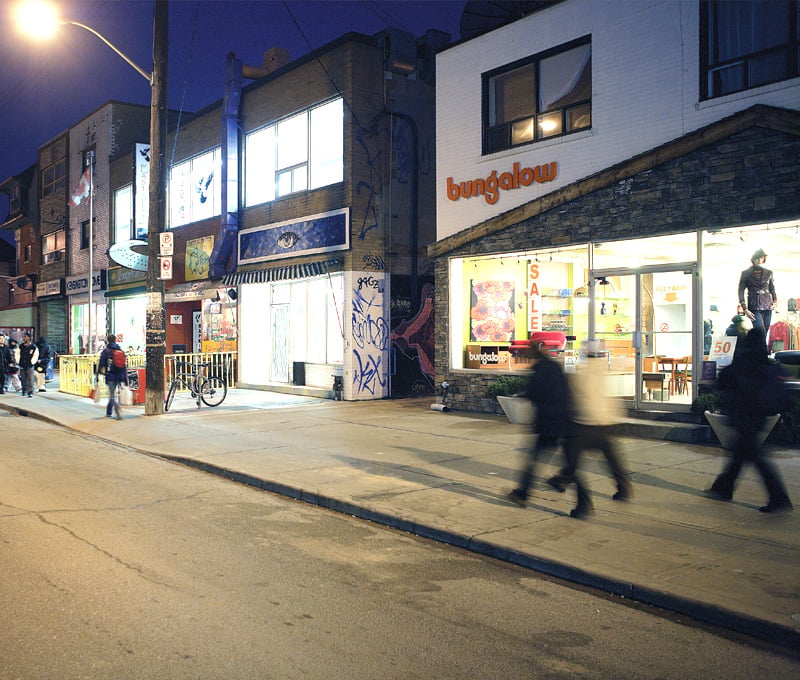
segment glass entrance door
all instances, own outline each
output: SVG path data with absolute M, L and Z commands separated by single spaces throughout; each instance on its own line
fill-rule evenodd
M 637 409 L 687 410 L 693 399 L 696 370 L 701 365 L 696 348 L 703 337 L 692 331 L 699 326 L 696 314 L 697 285 L 696 266 L 691 263 L 671 266 L 633 270 L 597 270 L 592 273 L 591 325 L 594 337 L 602 341 L 608 354 L 608 363 L 614 395 L 631 401 Z

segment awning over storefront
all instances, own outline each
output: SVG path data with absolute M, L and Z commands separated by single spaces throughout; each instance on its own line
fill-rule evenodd
M 207 280 L 183 283 L 175 285 L 165 292 L 165 302 L 169 303 L 174 302 L 179 302 L 194 301 L 213 297 L 216 289 L 226 284 L 218 280 Z
M 223 278 L 222 286 L 230 286 L 305 278 L 323 275 L 333 271 L 340 271 L 343 260 L 339 259 L 335 259 L 327 261 L 248 270 L 236 272 Z

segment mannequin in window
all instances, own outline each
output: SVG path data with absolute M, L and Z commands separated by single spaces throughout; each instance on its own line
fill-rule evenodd
M 751 260 L 751 266 L 741 273 L 738 289 L 738 297 L 743 313 L 753 321 L 753 326 L 762 329 L 767 336 L 771 324 L 772 310 L 777 306 L 777 296 L 775 291 L 773 273 L 772 271 L 763 266 L 768 255 L 760 248 L 753 253 Z

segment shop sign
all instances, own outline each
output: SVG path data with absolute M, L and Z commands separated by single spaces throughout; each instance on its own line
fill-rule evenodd
M 146 281 L 147 272 L 122 267 L 108 270 L 109 287 L 117 287 Z
M 43 297 L 62 294 L 62 279 L 58 279 L 39 283 L 36 286 L 36 295 L 38 299 Z
M 303 255 L 349 249 L 350 224 L 348 208 L 309 216 L 299 220 L 292 220 L 243 230 L 239 231 L 239 264 L 253 263 Z
M 472 197 L 483 196 L 486 203 L 492 206 L 498 202 L 501 191 L 507 191 L 529 186 L 534 183 L 546 183 L 555 180 L 558 172 L 558 163 L 554 161 L 547 164 L 522 168 L 519 162 L 515 162 L 511 172 L 504 172 L 498 175 L 497 170 L 493 170 L 488 177 L 458 182 L 451 177 L 447 177 L 446 196 L 451 201 L 457 201 L 461 198 L 467 199 Z
M 210 260 L 214 247 L 214 235 L 210 235 L 200 238 L 187 240 L 185 252 L 185 263 L 184 280 L 188 282 L 205 279 L 209 277 L 209 270 Z
M 465 358 L 465 364 L 466 368 L 478 368 L 490 366 L 497 366 L 500 362 L 500 355 L 501 347 L 497 346 L 490 346 L 474 344 L 468 344 L 465 348 L 466 355 Z
M 542 329 L 541 318 L 541 296 L 538 285 L 538 281 L 540 273 L 539 263 L 528 262 L 528 284 L 527 289 L 528 297 L 527 306 L 528 304 L 527 315 L 528 320 L 527 327 L 529 332 L 537 332 Z
M 715 361 L 717 368 L 727 366 L 731 364 L 737 341 L 737 337 L 718 334 L 713 336 L 712 343 L 709 353 L 709 361 Z
M 135 148 L 134 216 L 136 239 L 142 238 L 146 236 L 148 232 L 149 210 L 150 149 L 149 144 L 136 143 Z
M 67 295 L 79 294 L 88 292 L 89 286 L 89 279 L 87 275 L 78 275 L 67 277 L 65 281 L 65 289 Z M 102 270 L 92 275 L 92 291 L 102 291 L 106 290 L 107 280 L 107 274 L 106 270 Z

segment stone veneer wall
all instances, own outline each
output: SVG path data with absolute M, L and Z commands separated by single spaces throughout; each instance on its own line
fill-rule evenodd
M 448 257 L 508 252 L 601 240 L 642 237 L 671 233 L 800 219 L 800 135 L 753 127 L 574 200 L 565 202 L 532 218 L 468 243 L 436 259 L 436 384 L 446 381 L 451 385 L 449 402 L 454 409 L 499 413 L 495 400 L 486 397 L 486 386 L 497 378 L 498 372 L 449 370 L 449 298 Z

